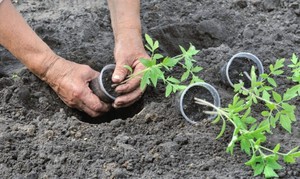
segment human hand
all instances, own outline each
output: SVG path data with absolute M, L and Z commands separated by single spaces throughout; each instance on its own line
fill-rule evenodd
M 125 79 L 128 74 L 128 70 L 123 65 L 128 65 L 133 69 L 133 73 L 135 74 L 144 69 L 144 65 L 138 59 L 142 58 L 150 59 L 144 48 L 142 40 L 141 34 L 139 30 L 131 29 L 126 30 L 122 30 L 122 34 L 115 35 L 115 45 L 114 54 L 116 63 L 116 67 L 112 79 L 114 83 L 120 83 Z M 118 97 L 117 97 L 113 104 L 113 107 L 117 108 L 129 106 L 141 98 L 143 92 L 140 88 L 140 79 L 141 78 L 137 77 L 130 80 L 124 84 L 119 85 L 115 90 L 117 93 L 122 94 Z
M 89 87 L 89 82 L 93 79 L 97 77 L 99 73 L 95 71 L 88 66 L 79 64 L 57 57 L 51 66 L 47 70 L 43 78 L 42 79 L 47 82 L 58 95 L 66 105 L 73 108 L 77 108 L 78 110 L 86 112 L 89 115 L 93 117 L 99 116 L 106 112 L 110 109 L 110 105 L 103 102 L 95 95 Z

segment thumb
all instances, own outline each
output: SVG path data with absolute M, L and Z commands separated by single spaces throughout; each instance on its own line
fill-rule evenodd
M 116 66 L 112 77 L 112 81 L 115 83 L 119 83 L 123 81 L 126 77 L 128 72 L 126 68 L 124 67 L 125 63 L 121 62 L 116 62 Z

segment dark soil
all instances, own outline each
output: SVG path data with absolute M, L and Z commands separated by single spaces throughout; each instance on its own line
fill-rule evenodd
M 240 81 L 244 82 L 244 87 L 248 88 L 251 87 L 251 80 L 243 73 L 246 72 L 249 76 L 250 78 L 251 74 L 251 68 L 254 67 L 256 76 L 259 76 L 258 68 L 256 64 L 252 61 L 247 58 L 235 58 L 237 59 L 233 60 L 228 70 L 228 74 L 230 79 L 231 79 L 232 84 L 238 84 Z
M 109 69 L 111 70 L 106 70 L 103 74 L 103 85 L 104 87 L 111 96 L 117 97 L 118 95 L 115 91 L 115 87 L 113 86 L 112 77 L 114 69 Z
M 1 47 L 0 52 L 0 157 L 0 178 L 253 178 L 252 169 L 243 164 L 250 158 L 245 154 L 236 148 L 235 155 L 226 154 L 225 149 L 231 137 L 232 130 L 229 125 L 222 139 L 216 140 L 221 124 L 214 125 L 206 120 L 200 121 L 200 125 L 194 126 L 186 122 L 180 115 L 173 99 L 164 97 L 162 84 L 156 89 L 148 88 L 141 102 L 136 104 L 138 110 L 128 114 L 129 110 L 113 111 L 106 116 L 94 119 L 74 109 L 68 108 L 47 85 L 32 74 L 5 50 Z M 300 56 L 300 0 L 224 0 L 220 1 L 202 0 L 167 0 L 163 1 L 153 0 L 141 0 L 143 31 L 160 41 L 162 51 L 166 54 L 178 54 L 180 45 L 187 47 L 190 41 L 202 52 L 196 57 L 197 64 L 205 68 L 200 75 L 205 81 L 213 85 L 219 92 L 224 106 L 230 102 L 233 94 L 232 89 L 221 82 L 220 69 L 233 55 L 241 51 L 255 54 L 262 62 L 265 68 L 279 58 L 290 58 L 293 52 Z M 106 0 L 93 0 L 79 1 L 67 0 L 61 1 L 29 0 L 19 1 L 15 5 L 38 35 L 58 54 L 77 63 L 87 64 L 99 72 L 105 64 L 113 63 L 113 37 Z M 292 135 L 280 129 L 264 144 L 271 148 L 279 141 L 284 152 L 300 144 L 300 123 L 298 119 L 294 124 Z M 279 172 L 280 178 L 300 178 L 300 160 L 298 164 L 286 165 Z M 279 92 L 292 85 L 283 77 L 279 77 Z M 293 102 L 297 107 L 297 120 L 300 116 L 299 99 Z
M 204 87 L 200 86 L 193 86 L 186 92 L 182 101 L 182 105 L 186 115 L 191 121 L 198 122 L 202 120 L 209 119 L 211 119 L 211 115 L 209 115 L 202 112 L 204 111 L 210 111 L 214 110 L 210 107 L 201 105 L 195 103 L 195 98 L 198 98 L 214 104 L 214 99 L 212 95 L 209 90 Z

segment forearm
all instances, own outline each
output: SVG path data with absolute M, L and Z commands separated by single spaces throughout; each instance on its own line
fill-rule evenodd
M 140 10 L 140 0 L 108 0 L 108 4 L 109 6 L 112 24 L 113 29 L 115 38 L 117 40 L 120 36 L 124 35 L 129 31 L 137 31 L 135 32 L 141 34 Z
M 4 46 L 7 49 L 18 59 L 31 71 L 38 76 L 43 79 L 48 68 L 54 64 L 57 59 L 57 57 L 54 53 L 35 33 L 25 21 L 21 15 L 16 10 L 13 6 L 10 0 L 4 0 L 0 5 L 0 44 Z

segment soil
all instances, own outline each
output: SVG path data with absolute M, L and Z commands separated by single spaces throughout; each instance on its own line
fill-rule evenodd
M 253 65 L 255 68 L 255 72 L 256 76 L 259 76 L 258 68 L 256 64 L 252 61 L 246 58 L 235 58 L 237 59 L 233 60 L 228 70 L 228 74 L 230 79 L 231 79 L 232 84 L 237 84 L 241 81 L 240 80 L 244 82 L 244 87 L 246 88 L 250 88 L 251 86 L 251 80 L 243 73 L 246 72 L 250 78 L 251 74 L 251 69 Z
M 214 110 L 210 107 L 201 105 L 195 103 L 195 98 L 198 98 L 214 104 L 214 99 L 212 95 L 209 90 L 204 87 L 200 86 L 194 86 L 190 88 L 189 89 L 185 94 L 183 99 L 182 102 L 183 109 L 186 115 L 191 121 L 198 122 L 202 120 L 204 120 L 211 119 L 211 115 L 209 115 L 202 112 L 204 111 L 210 111 Z
M 0 178 L 226 178 L 253 178 L 253 171 L 243 164 L 250 158 L 237 148 L 232 156 L 224 151 L 231 137 L 232 130 L 229 125 L 223 137 L 216 140 L 221 124 L 213 125 L 207 120 L 203 120 L 196 126 L 187 123 L 179 113 L 174 102 L 174 96 L 165 99 L 162 84 L 158 84 L 158 89 L 148 88 L 142 100 L 136 104 L 136 110 L 113 111 L 104 117 L 92 118 L 74 109 L 68 108 L 47 85 L 32 74 L 2 47 L 0 53 L 0 159 Z M 224 0 L 220 1 L 202 0 L 167 0 L 163 1 L 153 0 L 141 0 L 141 18 L 143 25 L 143 32 L 160 41 L 161 51 L 168 55 L 179 54 L 179 45 L 187 47 L 191 41 L 201 52 L 196 58 L 198 65 L 204 67 L 201 76 L 205 81 L 213 85 L 219 92 L 224 106 L 230 102 L 233 95 L 233 89 L 221 83 L 220 68 L 235 54 L 242 51 L 255 54 L 262 62 L 265 68 L 279 58 L 290 58 L 293 52 L 300 56 L 300 0 Z M 58 54 L 77 63 L 87 64 L 99 72 L 105 65 L 113 62 L 113 47 L 114 41 L 106 0 L 96 0 L 77 1 L 69 0 L 39 1 L 17 1 L 15 5 L 38 35 Z M 297 119 L 293 125 L 293 133 L 289 134 L 280 129 L 269 138 L 265 145 L 272 148 L 279 141 L 284 152 L 300 144 L 300 123 Z M 278 173 L 281 178 L 300 178 L 300 160 L 297 164 L 285 165 Z M 279 92 L 292 85 L 284 76 L 279 76 Z M 300 117 L 299 99 L 293 102 L 298 108 L 295 116 Z
M 114 83 L 112 81 L 112 77 L 114 70 L 114 68 L 105 68 L 105 66 L 102 70 L 102 71 L 98 77 L 98 78 L 95 79 L 91 81 L 89 85 L 93 92 L 103 101 L 107 103 L 112 103 L 114 100 L 118 95 L 115 91 Z M 101 81 L 98 79 L 102 78 Z
M 103 74 L 103 85 L 104 87 L 111 96 L 116 97 L 119 95 L 115 92 L 115 87 L 113 87 L 113 83 L 114 84 L 111 79 L 112 79 L 112 74 L 113 76 L 114 69 L 108 69 L 110 70 L 106 70 Z

